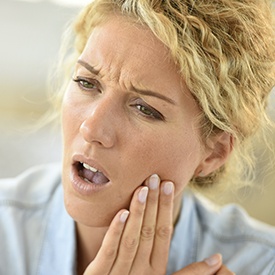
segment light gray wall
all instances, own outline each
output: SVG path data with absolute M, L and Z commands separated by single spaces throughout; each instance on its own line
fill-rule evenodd
M 35 110 L 41 113 L 41 108 L 45 108 L 43 101 L 45 97 L 45 88 L 48 71 L 49 66 L 53 63 L 57 55 L 61 34 L 64 28 L 64 24 L 76 13 L 76 9 L 71 9 L 55 5 L 44 1 L 35 3 L 6 0 L 0 1 L 0 26 L 1 40 L 0 47 L 1 51 L 0 56 L 0 65 L 1 77 L 0 81 L 1 89 L 1 94 L 0 109 L 15 114 L 19 111 L 29 112 Z
M 48 74 L 49 70 L 57 57 L 61 36 L 67 22 L 77 13 L 79 8 L 67 8 L 56 5 L 46 1 L 41 1 L 36 3 L 6 0 L 0 1 L 0 32 L 1 36 L 0 49 L 0 150 L 0 177 L 14 176 L 35 164 L 61 160 L 61 153 L 60 136 L 59 131 L 43 128 L 36 132 L 30 132 L 31 128 L 35 125 L 38 118 L 46 112 L 49 106 L 46 97 L 46 90 Z

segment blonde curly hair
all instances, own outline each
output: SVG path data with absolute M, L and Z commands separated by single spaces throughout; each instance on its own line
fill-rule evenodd
M 228 162 L 218 170 L 205 177 L 194 177 L 191 182 L 195 186 L 206 186 L 211 185 L 224 179 L 228 182 L 236 181 L 236 177 L 249 174 L 252 169 L 252 159 L 248 153 L 252 138 L 260 128 L 264 128 L 269 122 L 265 110 L 269 93 L 275 84 L 275 43 L 271 2 L 266 0 L 143 0 L 94 0 L 87 6 L 83 10 L 72 24 L 65 36 L 67 42 L 62 50 L 63 56 L 58 67 L 58 72 L 62 72 L 63 77 L 59 95 L 58 108 L 59 108 L 65 88 L 71 75 L 71 70 L 76 60 L 83 50 L 90 34 L 95 26 L 109 19 L 111 14 L 119 14 L 147 27 L 170 49 L 172 57 L 179 68 L 179 72 L 202 110 L 199 120 L 202 134 L 202 141 L 206 141 L 208 137 L 221 131 L 229 133 L 234 139 L 234 152 Z

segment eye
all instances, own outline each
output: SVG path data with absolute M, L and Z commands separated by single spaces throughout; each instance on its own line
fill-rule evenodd
M 142 115 L 151 119 L 160 120 L 164 121 L 165 119 L 163 115 L 158 111 L 152 107 L 144 103 L 139 103 L 134 106 L 142 113 Z
M 77 77 L 75 78 L 72 79 L 72 80 L 77 83 L 79 87 L 83 90 L 87 91 L 92 90 L 98 90 L 99 85 L 97 81 L 98 80 L 93 79 L 89 79 Z

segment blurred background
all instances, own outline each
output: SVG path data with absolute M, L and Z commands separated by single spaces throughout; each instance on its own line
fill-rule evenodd
M 0 84 L 0 128 L 1 132 L 0 149 L 0 177 L 14 176 L 35 164 L 45 163 L 60 160 L 61 151 L 59 130 L 48 127 L 32 132 L 38 120 L 49 108 L 46 94 L 49 71 L 57 58 L 62 33 L 65 28 L 65 24 L 78 12 L 84 1 L 76 0 L 47 0 L 43 1 L 35 0 L 28 1 L 10 0 L 0 0 L 0 30 L 1 36 L 0 51 L 0 69 L 1 73 Z
M 0 54 L 0 178 L 16 176 L 27 168 L 37 164 L 47 163 L 61 160 L 61 144 L 59 130 L 48 126 L 35 131 L 29 130 L 36 124 L 38 120 L 49 108 L 46 95 L 48 74 L 50 69 L 57 57 L 62 32 L 65 27 L 66 22 L 72 18 L 88 0 L 83 1 L 77 0 L 32 0 L 26 1 L 0 0 L 0 31 L 1 35 Z M 267 148 L 265 142 L 259 141 L 257 147 L 256 188 L 244 188 L 237 194 L 223 194 L 223 202 L 236 202 L 240 204 L 253 216 L 275 226 L 275 162 Z M 273 90 L 269 108 L 269 112 L 275 121 L 275 93 Z M 275 147 L 275 134 L 273 131 L 270 135 L 270 143 Z

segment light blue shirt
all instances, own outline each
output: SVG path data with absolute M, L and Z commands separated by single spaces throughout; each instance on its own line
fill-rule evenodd
M 53 164 L 32 168 L 15 179 L 4 179 L 0 181 L 0 275 L 75 275 L 75 253 L 76 247 L 74 222 L 64 209 L 61 179 L 61 165 Z M 237 206 L 229 205 L 220 209 L 204 198 L 194 194 L 190 191 L 186 191 L 183 198 L 183 205 L 180 217 L 176 226 L 171 244 L 167 274 L 169 275 L 176 271 L 193 262 L 199 261 L 217 252 L 222 253 L 225 265 L 238 275 L 275 275 L 275 231 L 274 227 L 262 224 L 248 217 L 246 213 Z

